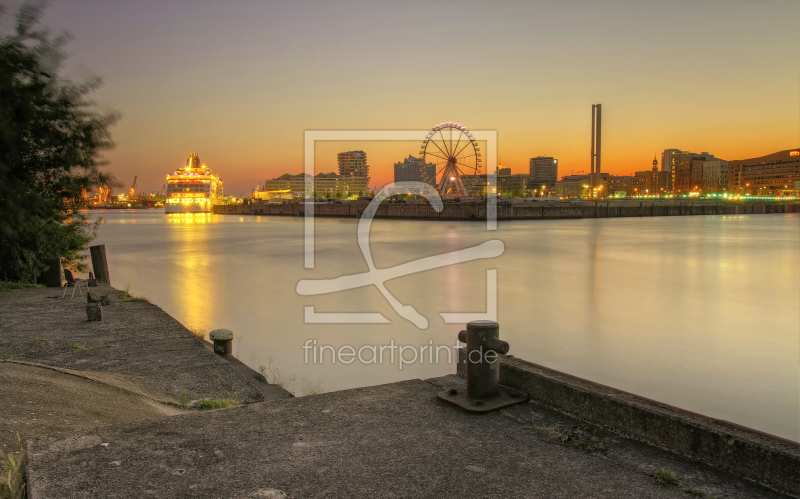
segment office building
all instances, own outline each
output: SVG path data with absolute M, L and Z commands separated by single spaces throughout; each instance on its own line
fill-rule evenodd
M 367 164 L 367 156 L 365 152 L 360 150 L 358 151 L 350 151 L 337 154 L 338 160 L 339 175 L 344 176 L 367 177 L 369 173 L 369 167 Z
M 591 175 L 570 175 L 564 177 L 554 185 L 555 197 L 573 199 L 592 199 Z M 601 195 L 595 197 L 607 197 L 605 193 L 609 188 L 610 181 L 612 176 L 604 172 L 595 175 L 596 188 Z
M 532 186 L 537 186 L 541 189 L 544 185 L 546 190 L 553 190 L 558 179 L 558 160 L 552 157 L 539 156 L 530 159 L 530 181 Z
M 336 194 L 345 195 L 365 195 L 368 190 L 370 177 L 350 176 L 339 175 L 332 173 L 320 173 L 313 177 L 312 184 L 312 193 L 316 192 L 317 198 L 326 195 L 334 198 Z M 263 191 L 284 191 L 304 193 L 306 180 L 310 176 L 304 173 L 293 175 L 287 173 L 273 179 L 264 181 Z
M 800 148 L 783 151 L 760 157 L 733 161 L 729 161 L 729 173 L 728 182 L 729 190 L 737 193 L 750 194 L 772 194 L 780 192 L 791 193 L 794 187 L 794 183 L 800 179 Z

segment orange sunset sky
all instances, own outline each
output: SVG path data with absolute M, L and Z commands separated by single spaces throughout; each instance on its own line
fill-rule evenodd
M 106 83 L 94 96 L 100 109 L 117 109 L 123 117 L 112 131 L 117 148 L 105 153 L 110 169 L 127 188 L 137 174 L 139 191 L 160 190 L 166 173 L 184 164 L 189 152 L 198 152 L 202 161 L 222 175 L 226 194 L 239 195 L 268 178 L 302 171 L 304 130 L 424 130 L 443 121 L 456 121 L 473 130 L 497 130 L 501 162 L 515 173 L 527 172 L 529 158 L 542 154 L 558 157 L 561 176 L 589 168 L 591 104 L 603 103 L 603 170 L 622 175 L 651 167 L 653 156 L 668 148 L 709 152 L 728 160 L 752 157 L 800 146 L 800 45 L 797 28 L 800 6 L 798 0 L 612 1 L 382 1 L 346 2 L 297 0 L 293 2 L 173 0 L 54 0 L 46 11 L 44 25 L 73 34 L 63 73 L 74 79 L 100 74 Z M 336 171 L 336 152 L 357 148 L 368 152 L 373 187 L 392 181 L 392 164 L 418 151 L 418 143 L 367 143 L 317 144 L 316 171 Z

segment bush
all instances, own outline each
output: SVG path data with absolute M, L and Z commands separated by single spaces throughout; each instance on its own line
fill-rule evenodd
M 69 37 L 65 35 L 53 36 L 46 30 L 36 30 L 42 11 L 38 5 L 23 5 L 18 12 L 15 33 L 0 37 L 0 276 L 3 280 L 30 281 L 45 268 L 40 259 L 48 257 L 62 257 L 64 266 L 84 273 L 88 268 L 83 262 L 85 250 L 96 234 L 97 222 L 92 223 L 78 210 L 82 205 L 82 191 L 100 185 L 117 185 L 112 176 L 100 172 L 101 160 L 99 151 L 112 146 L 108 129 L 118 119 L 115 113 L 100 114 L 94 111 L 87 95 L 99 87 L 100 79 L 93 79 L 77 84 L 58 77 L 58 71 L 64 56 L 62 49 Z

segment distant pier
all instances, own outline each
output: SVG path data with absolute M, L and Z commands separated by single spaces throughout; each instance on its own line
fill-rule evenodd
M 669 216 L 769 214 L 776 213 L 800 213 L 800 201 L 730 202 L 719 200 L 662 200 L 610 200 L 593 202 L 535 201 L 505 201 L 497 203 L 497 220 L 531 220 Z M 378 209 L 375 218 L 386 219 L 438 220 L 457 221 L 478 221 L 486 219 L 486 203 L 445 203 L 442 212 L 437 212 L 428 204 L 407 204 L 383 202 Z M 256 204 L 214 205 L 214 213 L 221 214 L 276 216 L 304 216 L 305 204 Z M 314 217 L 359 218 L 367 206 L 367 202 L 337 203 L 317 203 L 314 207 Z

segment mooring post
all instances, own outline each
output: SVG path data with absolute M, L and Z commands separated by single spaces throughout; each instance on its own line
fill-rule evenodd
M 467 323 L 467 329 L 458 334 L 459 341 L 466 344 L 466 361 L 467 389 L 466 393 L 460 393 L 455 389 L 442 391 L 436 396 L 440 400 L 457 406 L 468 412 L 477 413 L 489 412 L 525 402 L 529 399 L 526 394 L 508 389 L 500 386 L 500 362 L 499 355 L 505 355 L 509 350 L 509 344 L 499 339 L 499 325 L 493 321 L 478 320 Z
M 89 246 L 95 279 L 98 283 L 104 283 L 111 286 L 106 256 L 105 245 L 96 245 L 94 246 Z
M 232 352 L 232 346 L 233 332 L 228 329 L 216 329 L 210 332 L 209 337 L 214 345 L 214 352 L 223 357 L 233 357 Z

